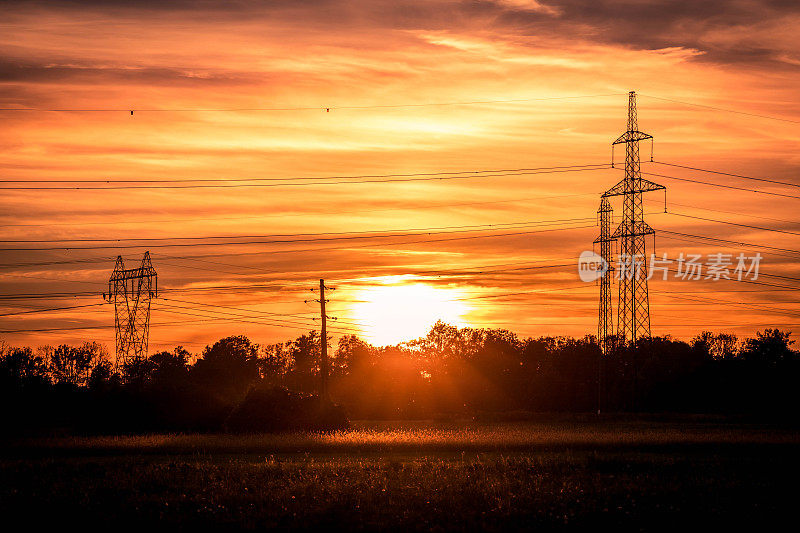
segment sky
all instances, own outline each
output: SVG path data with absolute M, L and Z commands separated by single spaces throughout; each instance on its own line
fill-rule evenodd
M 595 334 L 599 285 L 578 279 L 577 257 L 594 246 L 599 195 L 624 177 L 620 164 L 610 169 L 611 142 L 625 131 L 629 90 L 637 93 L 639 129 L 654 136 L 654 163 L 648 142 L 641 145 L 645 178 L 666 185 L 667 214 L 662 191 L 646 194 L 647 221 L 658 233 L 646 243 L 656 254 L 762 254 L 759 282 L 659 279 L 650 281 L 652 333 L 686 339 L 705 329 L 749 335 L 762 328 L 800 326 L 797 199 L 800 57 L 797 34 L 800 6 L 791 1 L 350 1 L 296 2 L 3 2 L 0 26 L 0 168 L 4 190 L 0 199 L 0 339 L 11 345 L 73 344 L 96 339 L 113 346 L 113 308 L 102 300 L 117 254 L 133 269 L 149 249 L 161 292 L 151 305 L 150 352 L 181 344 L 196 352 L 223 335 L 244 334 L 259 343 L 281 342 L 317 327 L 319 278 L 326 279 L 331 335 L 357 334 L 376 344 L 392 344 L 421 335 L 438 318 L 460 326 L 507 328 L 522 336 Z M 663 162 L 771 180 L 759 181 L 671 166 Z M 128 188 L 156 179 L 166 188 Z M 618 223 L 622 204 L 612 201 Z

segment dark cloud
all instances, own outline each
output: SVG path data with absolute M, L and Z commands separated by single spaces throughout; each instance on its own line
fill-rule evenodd
M 526 38 L 587 41 L 647 50 L 680 47 L 700 51 L 695 60 L 725 64 L 797 67 L 790 59 L 796 48 L 763 42 L 771 27 L 778 27 L 789 16 L 800 15 L 800 2 L 785 0 L 541 0 L 525 6 L 524 2 L 508 0 L 414 0 L 401 2 L 386 0 L 353 2 L 340 0 L 219 2 L 209 1 L 148 1 L 139 2 L 115 1 L 4 2 L 17 13 L 35 9 L 68 12 L 92 10 L 126 19 L 139 19 L 143 25 L 168 13 L 188 20 L 203 20 L 218 24 L 221 31 L 233 21 L 257 21 L 294 27 L 301 31 L 328 31 L 333 43 L 337 34 L 387 30 L 417 30 L 491 34 L 519 39 L 523 44 Z
M 65 82 L 78 83 L 115 82 L 169 85 L 183 84 L 198 85 L 237 85 L 248 82 L 265 81 L 266 76 L 262 74 L 227 73 L 218 70 L 210 71 L 199 69 L 159 68 L 144 66 L 121 67 L 112 65 L 98 65 L 90 63 L 80 64 L 63 64 L 27 61 L 0 58 L 0 82 L 60 83 Z
M 761 46 L 753 44 L 766 36 L 758 29 L 783 24 L 787 16 L 800 15 L 800 3 L 775 0 L 714 0 L 710 1 L 676 0 L 644 1 L 618 0 L 593 1 L 589 0 L 569 0 L 557 2 L 542 1 L 561 11 L 558 20 L 562 30 L 574 29 L 590 39 L 602 42 L 622 45 L 637 49 L 656 49 L 680 47 L 698 50 L 703 53 L 697 60 L 721 63 L 777 64 L 790 65 L 782 59 L 788 53 L 793 53 L 795 49 L 770 48 L 766 43 Z M 528 30 L 539 31 L 542 25 L 540 17 L 508 12 L 503 18 L 509 25 L 519 20 L 517 27 L 524 31 Z M 723 40 L 719 39 L 720 34 L 728 37 Z

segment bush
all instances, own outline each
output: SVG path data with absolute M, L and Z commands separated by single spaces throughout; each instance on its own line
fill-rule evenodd
M 349 427 L 349 422 L 342 408 L 328 401 L 322 400 L 317 396 L 293 392 L 281 387 L 257 387 L 250 391 L 245 398 L 232 412 L 225 423 L 225 430 L 233 432 L 271 432 L 293 430 L 324 430 L 345 429 Z

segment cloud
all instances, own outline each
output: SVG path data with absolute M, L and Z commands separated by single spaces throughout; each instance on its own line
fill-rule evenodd
M 160 109 L 314 107 L 302 112 L 5 113 L 0 142 L 4 155 L 0 168 L 7 179 L 293 177 L 384 174 L 529 167 L 608 161 L 610 143 L 624 128 L 627 90 L 764 114 L 799 113 L 792 75 L 800 62 L 795 31 L 800 15 L 794 2 L 584 1 L 456 0 L 316 2 L 6 2 L 0 42 L 0 107 Z M 600 191 L 618 181 L 617 171 L 606 171 L 454 181 L 315 187 L 214 190 L 7 192 L 0 203 L 3 222 L 43 225 L 4 227 L 10 239 L 101 238 L 266 234 L 434 227 L 588 217 L 592 223 Z M 575 269 L 481 273 L 481 265 L 568 261 L 592 244 L 596 227 L 568 231 L 397 245 L 284 245 L 154 251 L 163 285 L 246 283 L 264 274 L 297 286 L 323 275 L 341 279 L 341 295 L 371 276 L 419 276 L 431 285 L 457 286 L 469 293 L 526 292 L 511 299 L 537 315 L 536 305 L 553 300 L 582 305 L 596 297 L 595 286 L 582 287 L 586 294 L 534 292 L 576 282 Z M 797 173 L 795 126 L 641 97 L 640 127 L 655 135 L 658 158 L 748 174 L 791 177 Z M 102 262 L 14 268 L 12 274 L 65 278 L 61 281 L 3 278 L 9 292 L 79 290 L 78 280 L 103 285 L 118 250 L 5 253 L 4 263 L 102 257 Z M 793 205 L 714 190 L 715 209 L 791 219 Z M 300 294 L 273 303 L 268 294 L 196 294 L 194 298 L 234 305 L 266 304 L 276 312 L 309 312 Z M 739 228 L 681 222 L 667 215 L 651 217 L 653 227 L 741 239 L 752 238 Z M 704 206 L 709 189 L 669 181 L 669 201 Z M 513 323 L 520 309 L 491 299 L 479 304 L 482 316 Z M 435 103 L 522 99 L 511 104 L 429 105 Z M 231 254 L 204 258 L 224 265 L 172 257 L 191 254 Z M 695 245 L 658 238 L 659 251 Z M 594 331 L 593 317 L 588 318 L 568 334 Z M 289 336 L 270 329 L 255 329 L 267 340 Z M 541 97 L 606 96 L 536 101 Z M 661 210 L 660 196 L 648 205 Z

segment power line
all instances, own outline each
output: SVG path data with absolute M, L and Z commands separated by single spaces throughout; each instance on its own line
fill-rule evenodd
M 0 251 L 36 251 L 114 249 L 160 248 L 181 247 L 202 247 L 262 244 L 293 244 L 299 242 L 313 242 L 361 239 L 370 237 L 336 237 L 332 238 L 292 239 L 238 241 L 222 242 L 154 244 L 141 245 L 91 246 L 42 247 L 28 248 L 0 248 Z M 390 246 L 406 244 L 429 243 L 459 240 L 502 237 L 546 232 L 588 228 L 594 225 L 586 225 L 539 230 L 460 237 L 433 239 L 418 241 L 409 241 L 389 243 L 380 243 L 381 246 Z M 406 236 L 482 232 L 500 231 L 489 229 L 482 230 L 462 230 L 412 233 L 402 234 L 390 234 L 371 237 L 372 238 L 390 238 Z M 347 248 L 353 248 L 375 246 L 375 243 L 365 245 L 355 245 Z M 270 253 L 296 252 L 299 250 L 270 251 Z M 316 251 L 321 249 L 309 249 L 304 251 Z M 536 227 L 535 225 L 514 228 Z
M 217 257 L 233 257 L 259 255 L 292 252 L 302 253 L 300 252 L 327 250 L 337 250 L 342 248 L 329 248 L 310 248 L 295 250 L 286 250 L 230 253 L 232 252 L 195 255 L 160 255 L 159 258 L 164 259 L 172 259 L 203 260 L 200 258 Z M 114 260 L 115 256 L 99 256 L 90 258 L 61 260 L 29 262 L 5 263 L 0 263 L 0 267 L 50 266 L 55 265 L 77 264 L 102 262 Z M 420 242 L 434 242 L 432 241 L 406 241 L 408 242 L 386 243 L 382 245 L 412 244 Z M 592 195 L 595 193 L 589 193 L 577 195 L 567 195 L 570 196 L 583 196 Z M 63 250 L 70 250 L 74 248 L 66 248 Z
M 643 94 L 641 95 L 654 99 L 676 103 L 688 106 L 704 108 L 731 113 L 738 114 L 760 118 L 798 124 L 800 124 L 800 121 L 791 119 L 782 118 L 778 117 L 747 112 L 713 106 L 688 102 L 672 99 Z
M 192 287 L 166 288 L 159 288 L 159 292 L 163 292 L 167 293 L 174 292 L 217 291 L 218 290 L 235 291 L 240 289 L 244 289 L 248 291 L 253 290 L 257 292 L 265 292 L 269 290 L 280 292 L 298 291 L 299 289 L 276 284 L 272 285 L 228 285 L 214 286 Z M 90 297 L 98 297 L 97 293 L 93 291 L 82 291 L 80 292 L 37 293 L 12 295 L 0 295 L 0 300 L 33 299 L 44 298 L 79 297 L 83 296 Z
M 800 222 L 756 215 L 734 211 L 715 209 L 688 204 L 679 203 L 670 201 L 668 206 L 675 206 L 689 208 L 703 211 L 728 214 L 740 216 L 749 217 L 776 222 L 791 224 L 796 224 Z M 645 202 L 663 204 L 663 200 L 651 200 L 645 199 Z
M 167 301 L 213 308 L 219 308 L 258 314 L 261 314 L 280 317 L 298 317 L 303 318 L 305 315 L 296 314 L 278 313 L 256 310 L 245 309 L 237 307 L 228 306 L 217 304 L 212 304 L 182 300 L 161 297 L 158 299 Z
M 216 217 L 165 219 L 148 219 L 145 223 L 151 224 L 157 223 L 208 221 L 245 220 L 258 220 L 266 218 L 307 217 L 311 215 L 331 215 L 358 214 L 391 211 L 398 211 L 432 209 L 514 203 L 545 200 L 556 198 L 587 196 L 593 196 L 600 193 L 578 193 L 576 194 L 553 195 L 502 200 L 437 204 L 418 206 L 379 208 L 381 209 L 364 209 L 352 211 L 315 211 L 311 213 L 277 213 L 236 217 Z M 117 225 L 121 222 L 111 221 L 103 221 L 101 222 L 57 222 L 30 224 L 0 224 L 0 227 L 41 227 L 64 226 L 113 225 Z M 125 224 L 130 225 L 136 222 L 126 220 Z
M 756 181 L 769 183 L 793 187 L 800 187 L 800 184 L 773 180 L 765 178 L 753 177 L 744 175 L 725 172 L 705 169 L 672 163 L 668 163 L 660 161 L 652 161 L 655 163 L 668 166 L 703 172 L 727 176 Z
M 237 319 L 233 321 L 239 322 L 255 324 L 263 326 L 271 326 L 298 329 L 314 328 L 314 323 L 295 322 L 282 320 L 278 321 L 274 319 L 266 319 L 262 317 L 234 313 L 226 311 L 206 310 L 200 310 L 179 306 L 159 304 L 158 308 L 162 311 L 172 313 L 190 316 L 196 316 L 204 318 L 216 318 L 214 314 L 223 316 L 218 318 Z M 360 331 L 346 328 L 331 330 L 340 333 L 360 333 Z M 177 311 L 172 309 L 186 309 L 197 312 Z
M 179 292 L 212 291 L 224 290 L 229 292 L 244 291 L 253 291 L 262 292 L 266 290 L 271 290 L 277 292 L 287 292 L 299 289 L 293 289 L 283 284 L 273 284 L 269 285 L 228 285 L 197 287 L 169 288 L 161 289 L 162 292 Z M 0 300 L 32 299 L 43 298 L 57 298 L 83 296 L 94 296 L 95 292 L 76 292 L 62 293 L 42 293 L 11 295 L 0 295 Z M 665 230 L 660 230 L 666 233 L 704 240 L 708 239 L 716 242 L 723 242 L 731 244 L 751 246 L 755 248 L 776 248 L 763 245 L 759 246 L 720 238 L 682 233 Z M 462 300 L 481 298 L 493 298 L 512 295 L 521 295 L 528 294 L 532 291 L 519 292 L 464 298 Z M 759 274 L 768 277 L 774 277 L 796 281 L 800 281 L 800 278 L 763 273 Z M 526 267 L 530 269 L 545 268 L 553 268 L 571 265 L 567 264 Z M 798 290 L 798 287 L 788 287 L 783 285 L 765 284 L 771 286 L 794 290 Z M 779 249 L 796 253 L 800 253 L 800 250 Z M 504 269 L 497 269 L 498 273 Z M 586 285 L 579 285 L 574 288 L 580 287 Z M 303 283 L 298 280 L 298 284 Z
M 589 167 L 609 167 L 608 163 L 597 163 L 599 164 L 561 165 L 545 167 L 516 168 L 512 169 L 495 169 L 401 173 L 353 175 L 343 175 L 308 177 L 295 177 L 283 178 L 271 177 L 249 178 L 175 178 L 141 179 L 69 179 L 62 180 L 42 179 L 29 180 L 21 179 L 0 179 L 0 183 L 98 183 L 112 185 L 122 183 L 194 183 L 217 182 L 246 182 L 303 181 L 349 179 L 389 178 L 396 177 L 429 177 L 490 174 L 507 173 L 530 172 Z
M 383 230 L 366 230 L 339 232 L 334 231 L 307 233 L 279 234 L 257 234 L 209 236 L 179 236 L 144 238 L 108 238 L 80 237 L 64 239 L 37 239 L 15 240 L 0 240 L 0 243 L 55 243 L 78 242 L 128 242 L 132 241 L 151 242 L 156 242 L 172 240 L 189 240 L 275 238 L 330 236 L 336 236 L 343 239 L 356 238 L 385 237 L 384 233 L 392 234 L 387 236 L 407 236 L 421 234 L 447 233 L 451 230 L 480 231 L 495 228 L 505 229 L 510 226 L 541 225 L 592 220 L 593 216 L 577 218 L 535 220 L 498 223 L 476 224 L 413 228 L 399 228 Z
M 745 224 L 719 220 L 708 218 L 695 216 L 682 213 L 672 212 L 667 214 L 704 221 L 730 225 L 763 231 L 774 232 L 800 236 L 800 232 L 796 232 L 792 231 L 773 228 L 769 228 Z
M 742 247 L 770 250 L 774 250 L 782 252 L 787 252 L 795 254 L 800 254 L 800 250 L 776 247 L 762 244 L 755 244 L 716 237 L 678 232 L 669 230 L 659 229 L 660 232 L 683 237 L 724 243 Z
M 101 303 L 89 304 L 81 305 L 60 307 L 30 310 L 26 311 L 15 312 L 0 314 L 0 317 L 12 316 L 28 314 L 35 314 L 47 312 L 64 310 L 68 310 L 92 307 L 101 306 L 106 305 L 105 302 Z
M 0 108 L 0 111 L 11 112 L 121 112 L 125 113 L 144 112 L 152 113 L 159 112 L 261 112 L 284 111 L 315 111 L 346 110 L 377 109 L 421 107 L 447 106 L 483 105 L 559 100 L 593 98 L 616 96 L 623 93 L 603 94 L 510 99 L 455 101 L 420 103 L 390 104 L 336 106 L 329 105 L 317 106 L 283 107 L 253 107 L 231 108 L 144 108 L 140 109 L 128 107 L 124 108 Z
M 250 285 L 246 286 L 236 285 L 211 286 L 201 287 L 168 288 L 162 290 L 166 292 L 179 291 L 208 291 L 225 290 L 229 291 L 248 290 L 262 291 L 268 289 L 285 292 L 289 289 L 284 285 L 276 285 Z M 763 245 L 756 245 L 727 239 L 662 230 L 663 232 L 690 238 L 724 243 L 763 249 L 780 250 L 800 254 L 800 250 L 794 250 Z M 78 296 L 93 296 L 94 292 L 74 292 L 72 293 L 42 293 L 15 295 L 0 295 L 1 300 L 14 299 L 55 298 Z M 552 268 L 560 266 L 570 266 L 565 264 L 563 265 L 552 265 L 523 267 L 519 269 Z M 763 273 L 761 275 L 785 278 L 800 281 L 798 278 Z M 515 269 L 497 269 L 497 273 L 506 270 L 519 270 Z M 488 267 L 501 266 L 503 265 L 487 265 Z M 482 267 L 472 267 L 468 270 Z M 527 294 L 524 292 L 512 294 Z
M 60 187 L 48 186 L 30 187 L 24 186 L 0 187 L 0 190 L 98 190 L 145 189 L 194 189 L 217 188 L 252 188 L 275 187 L 301 187 L 327 185 L 390 183 L 455 180 L 547 174 L 600 170 L 611 168 L 608 163 L 601 166 L 581 166 L 559 167 L 559 169 L 507 173 L 458 175 L 406 178 L 372 179 L 339 181 L 329 180 L 306 182 L 254 183 L 218 184 L 166 185 L 134 185 L 88 186 L 70 186 Z
M 17 267 L 63 265 L 70 264 L 93 263 L 114 260 L 113 256 L 101 256 L 101 257 L 78 259 L 30 262 L 6 263 L 0 264 L 0 267 Z M 233 257 L 253 255 L 261 255 L 269 253 L 279 253 L 270 251 L 266 252 L 226 253 L 195 255 L 166 255 L 158 256 L 162 259 L 174 259 L 203 261 L 203 258 L 212 257 Z M 794 221 L 745 214 L 740 212 L 712 209 L 693 205 L 670 202 L 671 205 L 707 211 L 746 216 L 787 223 L 797 223 Z M 485 203 L 506 203 L 518 201 L 570 196 L 591 196 L 598 193 L 583 193 L 585 194 L 551 196 L 516 200 L 495 201 Z M 474 204 L 443 204 L 434 207 L 447 207 L 463 205 L 476 205 Z M 183 219 L 180 221 L 203 220 L 207 219 Z M 298 250 L 298 252 L 316 250 L 308 249 L 306 250 Z M 164 220 L 163 222 L 179 221 L 177 220 Z
M 32 333 L 45 332 L 65 331 L 105 329 L 110 327 L 107 325 L 99 325 L 97 326 L 76 326 L 57 328 L 16 329 L 14 330 L 0 330 L 0 334 Z M 222 317 L 200 317 L 206 320 L 199 320 L 196 318 L 192 320 L 154 323 L 150 326 L 168 326 L 203 323 L 216 321 L 229 322 L 247 322 L 246 320 Z M 305 331 L 305 328 L 297 326 L 278 326 L 286 329 L 301 330 Z M 266 325 L 259 322 L 258 325 Z
M 716 183 L 690 179 L 654 173 L 641 172 L 643 175 L 652 176 L 686 182 L 700 184 L 717 187 L 742 191 L 768 195 L 794 199 L 800 199 L 800 196 L 790 195 L 789 194 L 752 189 L 730 185 Z
M 720 300 L 719 299 L 685 296 L 672 295 L 671 298 L 690 300 L 703 303 L 708 302 L 714 302 L 729 305 L 742 306 L 750 309 L 763 311 L 765 310 L 780 313 L 784 315 L 795 316 L 800 316 L 800 312 L 796 311 L 777 308 L 757 303 L 743 302 L 735 302 Z
M 23 333 L 33 333 L 44 332 L 63 331 L 86 330 L 107 329 L 111 328 L 107 325 L 98 325 L 94 326 L 74 326 L 58 328 L 44 328 L 26 329 L 4 330 L 0 330 L 0 334 Z M 187 320 L 189 321 L 167 322 L 155 324 L 151 324 L 151 326 L 191 324 L 197 323 L 197 320 Z

